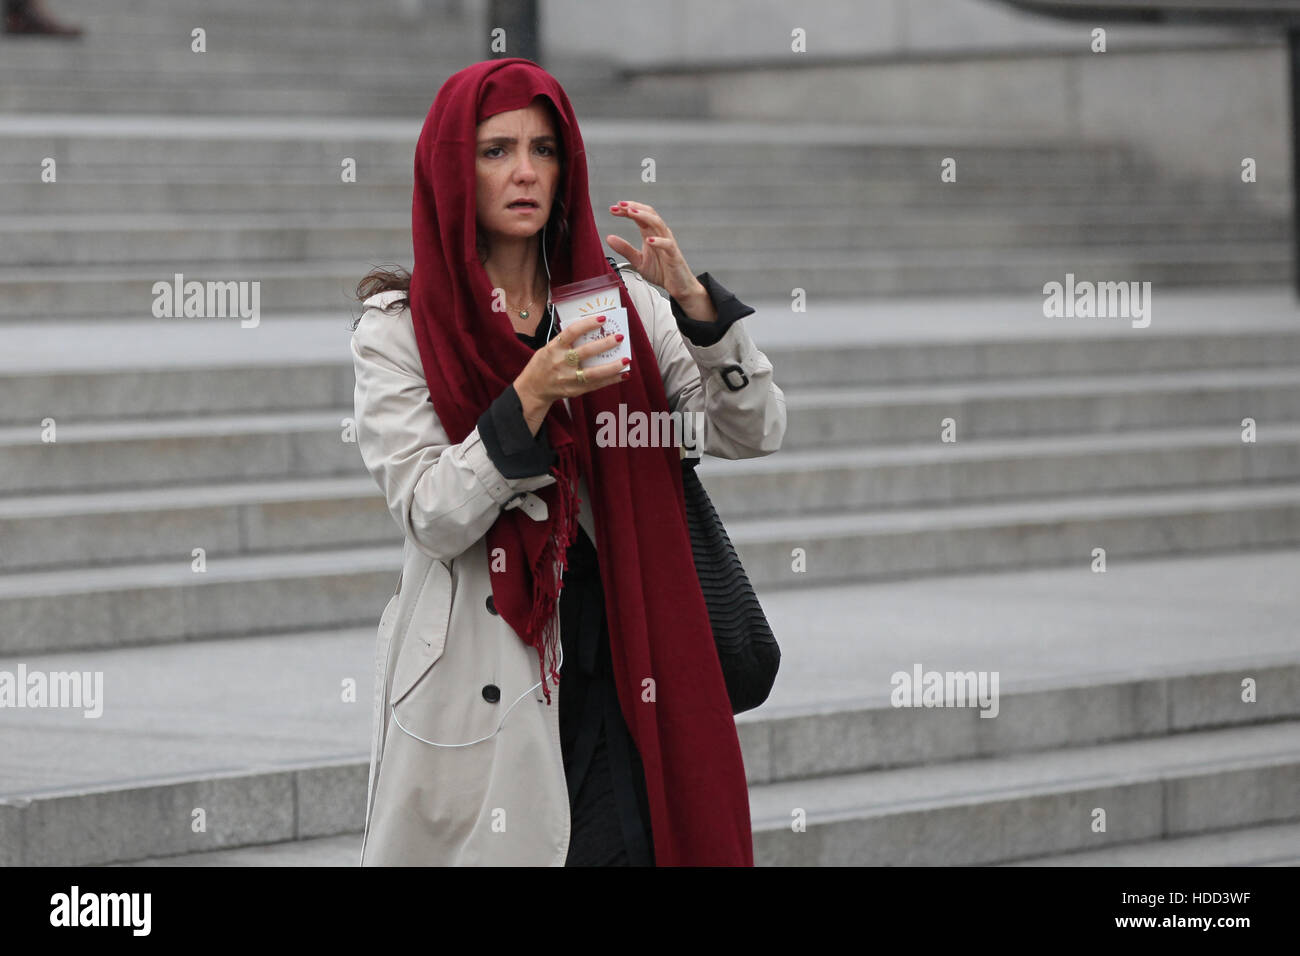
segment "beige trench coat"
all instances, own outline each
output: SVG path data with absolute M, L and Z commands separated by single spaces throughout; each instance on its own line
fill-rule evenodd
M 364 463 L 384 493 L 389 510 L 406 537 L 399 587 L 382 612 L 378 629 L 372 744 L 361 865 L 563 865 L 569 848 L 570 816 L 559 729 L 559 687 L 552 686 L 550 706 L 544 700 L 536 652 L 487 604 L 491 591 L 485 535 L 503 509 L 518 507 L 535 520 L 546 519 L 546 504 L 534 491 L 555 481 L 551 475 L 509 480 L 493 465 L 475 427 L 460 444 L 450 444 L 431 404 L 409 312 L 384 313 L 378 310 L 401 293 L 385 292 L 369 298 L 352 338 L 358 444 Z M 785 397 L 773 380 L 772 365 L 751 339 L 741 319 L 716 344 L 699 348 L 681 337 L 666 297 L 626 266 L 623 277 L 654 349 L 671 409 L 706 412 L 704 452 L 731 459 L 766 456 L 780 447 L 786 425 Z M 580 523 L 594 543 L 597 539 L 585 481 L 579 484 Z M 720 372 L 735 364 L 748 376 L 748 384 L 733 392 L 724 385 Z

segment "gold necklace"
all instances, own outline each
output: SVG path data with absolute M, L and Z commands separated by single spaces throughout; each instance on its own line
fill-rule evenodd
M 516 310 L 520 320 L 527 320 L 530 315 L 529 309 L 533 304 L 535 300 L 530 300 L 524 308 L 520 310 Z M 510 310 L 508 299 L 507 300 L 507 310 Z
M 528 319 L 530 312 L 529 314 L 528 308 L 534 303 L 531 299 L 526 307 L 520 310 L 516 310 L 518 315 L 519 319 L 524 320 Z M 507 304 L 509 309 L 508 302 Z

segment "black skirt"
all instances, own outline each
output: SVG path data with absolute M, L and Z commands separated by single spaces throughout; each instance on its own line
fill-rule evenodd
M 572 827 L 566 866 L 654 865 L 653 843 L 643 766 L 620 708 L 612 673 L 608 628 L 596 549 L 580 526 L 577 540 L 569 547 L 560 600 L 561 634 L 563 653 L 559 717 L 563 758 L 570 799 Z

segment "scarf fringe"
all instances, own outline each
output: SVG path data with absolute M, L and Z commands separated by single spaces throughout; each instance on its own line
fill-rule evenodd
M 548 706 L 552 703 L 548 677 L 558 683 L 560 676 L 558 669 L 559 624 L 555 611 L 567 560 L 567 549 L 576 535 L 576 519 L 580 502 L 577 493 L 577 459 L 575 445 L 570 442 L 557 451 L 557 462 L 550 471 L 557 480 L 557 514 L 553 527 L 554 531 L 546 543 L 532 571 L 534 598 L 527 629 L 530 641 L 537 648 L 543 688 Z M 576 475 L 572 483 L 565 478 L 568 474 Z

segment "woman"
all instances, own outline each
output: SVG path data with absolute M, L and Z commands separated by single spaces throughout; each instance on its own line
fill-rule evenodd
M 428 115 L 416 150 L 412 274 L 373 272 L 357 290 L 367 306 L 353 333 L 357 433 L 362 457 L 407 538 L 402 577 L 379 622 L 374 731 L 362 864 L 563 864 L 753 865 L 748 797 L 739 743 L 691 554 L 677 447 L 604 447 L 593 441 L 600 412 L 705 411 L 704 451 L 734 459 L 767 454 L 779 448 L 787 415 L 769 363 L 736 321 L 749 310 L 708 276 L 693 277 L 666 223 L 646 204 L 619 202 L 609 212 L 636 223 L 644 240 L 640 249 L 612 235 L 608 242 L 641 273 L 625 272 L 631 363 L 579 364 L 607 346 L 573 344 L 598 323 L 593 317 L 556 329 L 549 288 L 610 272 L 590 208 L 584 146 L 569 100 L 556 80 L 530 60 L 509 58 L 475 64 L 448 78 Z M 646 281 L 661 283 L 674 297 L 670 305 Z

